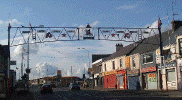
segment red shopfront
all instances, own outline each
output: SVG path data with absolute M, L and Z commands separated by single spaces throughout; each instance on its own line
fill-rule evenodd
M 116 74 L 117 80 L 117 88 L 120 89 L 127 89 L 127 83 L 126 74 L 126 70 L 124 68 L 123 70 L 119 70 L 115 73 L 118 73 Z
M 104 79 L 104 88 L 116 88 L 116 72 L 114 71 L 109 71 L 111 72 L 107 72 L 103 73 Z

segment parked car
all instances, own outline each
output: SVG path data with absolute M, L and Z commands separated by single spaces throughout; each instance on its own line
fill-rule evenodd
M 82 84 L 84 85 L 83 86 L 84 88 L 89 87 L 88 83 L 86 82 Z
M 52 94 L 53 93 L 53 89 L 51 85 L 47 84 L 44 84 L 41 88 L 41 93 L 47 93 L 47 92 Z
M 17 94 L 23 93 L 27 93 L 28 91 L 28 85 L 24 82 L 17 82 L 15 86 L 16 89 L 14 90 L 18 93 Z
M 56 88 L 56 84 L 54 83 L 49 84 L 54 88 Z
M 70 83 L 69 88 L 71 90 L 80 90 L 80 85 L 77 83 Z

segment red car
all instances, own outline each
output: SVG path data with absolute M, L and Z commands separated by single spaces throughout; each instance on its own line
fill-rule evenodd
M 41 93 L 51 93 L 52 94 L 53 93 L 53 89 L 51 85 L 48 84 L 44 84 L 41 88 Z

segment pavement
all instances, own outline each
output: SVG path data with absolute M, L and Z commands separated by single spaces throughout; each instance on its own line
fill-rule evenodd
M 28 91 L 30 92 L 17 94 L 16 92 L 12 94 L 11 95 L 10 99 L 8 100 L 36 100 L 36 99 L 33 92 L 32 91 Z
M 148 96 L 161 97 L 178 97 L 182 98 L 182 91 L 176 90 L 163 91 L 159 90 L 128 90 L 112 89 L 105 89 L 101 87 L 89 88 L 85 88 L 81 87 L 81 90 L 87 90 L 94 94 L 95 93 L 101 93 L 98 91 L 103 91 L 104 93 L 104 90 L 107 94 L 107 90 L 109 94 L 111 92 L 115 94 L 121 93 L 120 97 L 121 96 L 127 96 L 131 95 L 132 97 L 132 95 L 137 97 L 137 96 L 141 97 L 139 96 L 146 96 L 144 95 Z M 35 95 L 36 92 L 39 91 L 39 88 L 35 89 L 30 90 L 28 93 L 22 93 L 18 95 L 17 93 L 13 93 L 10 98 L 9 100 L 36 100 Z M 62 94 L 64 90 L 65 93 L 70 91 L 67 90 L 69 89 L 62 87 L 64 88 L 54 88 L 55 93 L 60 93 L 55 91 L 63 91 L 61 92 Z
M 115 88 L 110 89 L 112 88 L 106 89 L 102 87 L 100 87 L 88 88 L 90 87 L 86 88 L 81 87 L 81 90 L 91 90 L 95 91 L 93 90 L 98 91 L 107 91 L 112 92 L 110 91 L 115 92 L 130 93 L 138 95 L 136 94 L 144 94 L 148 95 L 148 94 L 156 96 L 161 96 L 176 97 L 182 97 L 182 90 L 167 90 L 169 91 L 163 90 L 128 90 L 114 89 Z

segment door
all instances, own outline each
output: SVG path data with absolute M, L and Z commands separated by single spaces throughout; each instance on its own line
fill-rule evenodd
M 135 90 L 140 88 L 140 83 L 139 76 L 130 76 L 132 77 L 128 77 L 129 83 L 129 89 L 134 89 Z
M 142 74 L 142 86 L 144 90 L 146 87 L 146 75 L 144 74 Z

